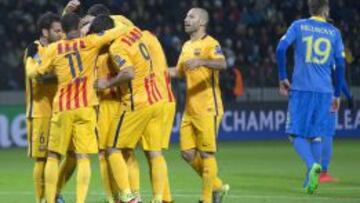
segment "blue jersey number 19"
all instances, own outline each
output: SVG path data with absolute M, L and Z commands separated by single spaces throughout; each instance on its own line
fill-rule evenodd
M 323 64 L 327 62 L 329 58 L 331 50 L 331 43 L 329 39 L 320 37 L 314 40 L 314 36 L 303 37 L 303 42 L 305 42 L 307 47 L 306 48 L 306 63 Z

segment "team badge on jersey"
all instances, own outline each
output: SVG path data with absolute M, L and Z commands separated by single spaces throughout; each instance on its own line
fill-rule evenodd
M 126 63 L 125 59 L 121 58 L 119 55 L 115 55 L 114 58 L 114 60 L 119 67 L 121 67 Z
M 196 48 L 194 51 L 194 55 L 196 56 L 200 56 L 201 52 L 201 49 L 200 48 Z
M 215 54 L 220 55 L 224 54 L 223 53 L 221 48 L 220 45 L 216 45 L 215 48 Z

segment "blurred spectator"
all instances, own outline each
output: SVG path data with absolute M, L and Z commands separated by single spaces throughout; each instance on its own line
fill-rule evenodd
M 189 8 L 193 6 L 202 6 L 210 12 L 211 22 L 208 31 L 219 40 L 227 57 L 227 62 L 230 70 L 220 75 L 224 93 L 229 100 L 234 96 L 234 86 L 240 73 L 244 87 L 260 87 L 277 86 L 277 74 L 274 50 L 279 39 L 290 24 L 295 19 L 308 17 L 306 1 L 302 0 L 273 1 L 269 0 L 231 0 L 227 1 L 217 0 L 198 0 L 194 1 L 184 0 L 175 1 L 164 0 L 88 0 L 83 2 L 83 6 L 80 13 L 84 13 L 88 7 L 95 3 L 103 3 L 108 5 L 114 13 L 119 13 L 128 17 L 140 27 L 154 32 L 160 39 L 167 55 L 168 62 L 170 66 L 176 65 L 182 44 L 188 38 L 183 31 L 183 20 Z M 0 73 L 2 77 L 0 81 L 0 90 L 15 90 L 24 88 L 22 60 L 23 51 L 27 45 L 36 38 L 36 20 L 40 14 L 48 10 L 60 13 L 67 1 L 61 1 L 39 0 L 35 1 L 29 0 L 16 1 L 10 0 L 1 0 L 0 5 L 1 12 L 0 35 L 3 42 L 0 59 Z M 357 39 L 360 33 L 360 1 L 346 0 L 331 1 L 331 17 L 342 32 L 346 49 L 348 66 L 347 70 L 350 84 L 360 86 L 360 61 L 360 43 Z M 241 69 L 234 69 L 242 72 L 232 72 L 235 67 Z M 185 85 L 181 84 L 175 86 L 182 87 Z

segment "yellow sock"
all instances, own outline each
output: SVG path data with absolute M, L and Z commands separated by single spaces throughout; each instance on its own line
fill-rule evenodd
M 135 152 L 131 152 L 128 157 L 123 157 L 125 158 L 129 173 L 129 178 L 131 191 L 134 193 L 141 194 L 139 193 L 140 189 L 140 175 L 138 162 L 135 156 Z
M 76 167 L 77 160 L 76 159 L 75 155 L 67 155 L 63 160 L 60 166 L 59 177 L 57 185 L 57 193 L 59 194 L 66 183 L 71 177 Z
M 108 166 L 108 170 L 110 181 L 111 188 L 113 196 L 113 198 L 117 200 L 119 198 L 118 196 L 120 192 L 120 190 L 117 185 L 116 182 L 116 181 L 112 173 L 111 168 L 109 164 L 109 162 L 107 159 Z
M 45 186 L 44 174 L 45 166 L 45 159 L 43 160 L 36 160 L 34 165 L 33 174 L 33 178 L 35 189 L 35 193 L 36 203 L 40 203 L 44 197 L 45 191 L 43 190 L 45 190 L 44 186 Z
M 212 201 L 213 182 L 216 177 L 217 171 L 217 165 L 216 160 L 214 156 L 213 156 L 203 159 L 203 177 L 202 196 L 202 200 L 206 203 L 211 203 Z
M 45 190 L 46 202 L 49 203 L 55 203 L 55 199 L 57 182 L 58 178 L 59 170 L 59 160 L 56 158 L 52 157 L 48 157 L 47 160 L 47 162 L 45 168 Z
M 190 165 L 191 165 L 194 170 L 198 173 L 198 175 L 202 177 L 203 173 L 203 161 L 199 153 L 196 153 L 195 157 L 192 161 Z M 213 182 L 213 186 L 214 190 L 220 189 L 222 187 L 223 183 L 221 179 L 217 176 Z
M 122 152 L 114 152 L 109 155 L 108 159 L 111 169 L 113 176 L 120 191 L 120 199 L 123 201 L 127 201 L 127 198 L 129 194 L 131 194 L 129 183 L 129 175 L 127 166 L 125 162 L 121 153 Z
M 101 177 L 103 185 L 107 199 L 109 200 L 113 199 L 113 195 L 114 195 L 112 188 L 111 182 L 111 178 L 109 172 L 110 172 L 107 160 L 106 159 L 105 154 L 104 156 L 103 154 L 99 156 L 100 172 Z
M 78 168 L 77 171 L 77 176 L 76 195 L 76 203 L 85 203 L 85 201 L 89 185 L 91 176 L 91 169 L 90 162 L 89 158 L 82 158 L 77 161 Z
M 167 168 L 165 160 L 163 156 L 156 156 L 155 158 L 151 158 L 150 161 L 151 173 L 151 177 L 153 192 L 153 200 L 160 201 L 162 201 L 165 183 L 165 175 L 167 175 Z
M 164 186 L 163 197 L 163 201 L 170 202 L 172 201 L 171 191 L 170 186 L 169 177 L 167 169 L 167 167 L 166 168 L 166 175 L 164 175 L 164 183 L 165 181 Z M 165 162 L 166 166 L 167 166 L 166 161 Z

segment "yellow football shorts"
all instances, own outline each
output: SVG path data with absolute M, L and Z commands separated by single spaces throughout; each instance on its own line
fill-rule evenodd
M 216 115 L 190 116 L 184 113 L 182 120 L 180 130 L 180 147 L 182 151 L 192 149 L 196 149 L 200 151 L 209 152 L 216 152 L 217 149 L 216 140 L 220 123 L 222 119 L 222 115 L 214 116 Z
M 92 154 L 98 152 L 98 146 L 96 132 L 97 123 L 96 120 L 96 110 L 92 107 L 84 107 L 77 109 L 61 112 L 54 113 L 51 122 L 51 128 L 48 147 L 48 150 L 54 152 L 65 155 L 68 150 L 71 141 L 74 148 L 75 153 L 84 154 Z
M 104 100 L 100 102 L 98 113 L 98 139 L 99 149 L 101 150 L 105 150 L 107 146 L 107 142 L 110 130 L 111 124 L 113 122 L 118 118 L 120 107 L 120 103 L 119 101 L 109 100 Z
M 50 117 L 47 117 L 43 118 L 27 118 L 27 123 L 26 121 L 27 129 L 28 153 L 29 158 L 45 158 L 47 155 L 47 147 L 49 135 L 50 119 Z
M 162 148 L 164 149 L 168 149 L 172 131 L 174 121 L 176 113 L 176 103 L 174 102 L 168 102 L 164 104 L 163 117 L 163 123 L 164 121 L 163 128 L 163 133 Z
M 122 112 L 116 122 L 112 122 L 111 133 L 109 136 L 108 145 L 109 148 L 133 149 L 136 147 L 137 143 L 141 141 L 145 147 L 150 146 L 155 150 L 157 151 L 161 150 L 162 146 L 162 138 L 161 136 L 163 131 L 162 128 L 163 121 L 162 119 L 163 103 L 158 103 L 132 112 L 122 111 Z M 149 149 L 143 148 L 147 151 Z

